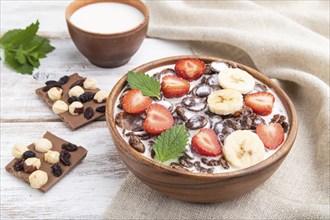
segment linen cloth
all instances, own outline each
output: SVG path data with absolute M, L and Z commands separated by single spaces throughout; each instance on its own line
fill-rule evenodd
M 234 60 L 258 69 L 271 78 L 275 79 L 286 92 L 294 103 L 298 115 L 299 129 L 296 141 L 291 151 L 277 172 L 266 182 L 250 193 L 231 201 L 212 204 L 195 204 L 183 202 L 166 197 L 144 185 L 130 173 L 104 215 L 104 219 L 266 219 L 330 219 L 329 208 L 329 104 L 329 65 L 329 1 L 274 1 L 270 2 L 266 1 L 147 1 L 151 16 L 149 32 L 149 37 L 191 41 L 192 50 L 195 54 L 216 56 Z

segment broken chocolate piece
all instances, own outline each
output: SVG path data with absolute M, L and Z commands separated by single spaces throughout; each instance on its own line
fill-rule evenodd
M 36 158 L 39 158 L 41 162 L 40 170 L 47 172 L 48 176 L 48 182 L 39 189 L 40 191 L 45 192 L 49 190 L 53 186 L 62 178 L 81 162 L 85 157 L 87 153 L 86 149 L 82 147 L 78 147 L 76 151 L 71 153 L 70 161 L 72 166 L 61 166 L 62 171 L 62 175 L 59 177 L 53 176 L 51 167 L 54 165 L 48 163 L 44 161 L 44 153 L 37 152 L 34 148 L 34 144 L 28 145 L 28 149 L 36 154 Z M 24 163 L 24 159 L 14 159 L 5 167 L 6 171 L 10 173 L 16 177 L 28 183 L 29 183 L 29 177 L 30 173 L 25 173 L 23 170 Z M 52 150 L 59 152 L 63 149 L 61 148 L 62 144 L 68 143 L 68 142 L 54 135 L 49 132 L 47 132 L 43 137 L 51 141 L 53 146 Z
M 67 104 L 71 104 L 75 101 L 82 101 L 77 97 L 70 97 L 69 99 L 68 93 L 71 87 L 73 87 L 77 85 L 82 86 L 85 78 L 80 76 L 76 73 L 72 75 L 67 77 L 62 77 L 59 81 L 49 82 L 50 84 L 36 90 L 37 95 L 50 107 L 53 107 L 54 102 L 48 98 L 47 92 L 50 88 L 55 87 L 60 87 L 63 92 L 60 100 L 66 102 Z M 73 130 L 81 127 L 105 115 L 105 112 L 100 111 L 96 111 L 96 107 L 97 108 L 104 105 L 104 104 L 94 102 L 93 99 L 89 101 L 91 95 L 85 95 L 92 93 L 94 94 L 100 90 L 98 89 L 85 89 L 85 92 L 82 98 L 83 104 L 84 109 L 91 107 L 94 111 L 92 117 L 88 119 L 84 118 L 84 114 L 72 115 L 68 111 L 57 115 L 62 119 L 62 121 L 66 123 Z M 66 84 L 64 82 L 67 80 Z M 63 85 L 60 83 L 64 83 Z

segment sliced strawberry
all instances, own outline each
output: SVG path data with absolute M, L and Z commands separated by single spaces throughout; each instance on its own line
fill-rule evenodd
M 147 110 L 146 113 L 147 113 L 146 118 L 143 124 L 143 127 L 146 132 L 150 134 L 157 135 L 172 127 L 174 123 L 174 120 L 169 110 L 162 105 L 158 104 L 151 104 Z
M 262 116 L 266 116 L 270 114 L 271 114 L 273 107 L 275 99 L 275 98 L 271 93 L 267 92 L 256 92 L 258 93 L 254 93 L 246 95 L 244 98 L 245 105 L 252 108 L 254 112 Z
M 216 133 L 211 129 L 206 128 L 202 128 L 192 139 L 192 145 L 194 149 L 198 154 L 208 156 L 217 156 L 221 154 L 222 152 L 222 146 L 217 137 Z
M 166 98 L 181 97 L 189 92 L 190 86 L 189 82 L 183 79 L 176 76 L 170 75 L 166 75 L 168 76 L 163 77 L 161 85 L 161 89 L 163 93 Z
M 122 100 L 122 106 L 125 111 L 126 112 L 134 114 L 139 114 L 143 112 L 151 105 L 152 101 L 152 100 L 150 97 L 146 96 L 144 96 L 140 90 L 136 89 L 131 89 L 133 90 L 129 90 L 124 96 Z
M 270 123 L 269 125 L 259 124 L 256 129 L 256 132 L 259 137 L 263 143 L 266 148 L 272 150 L 276 149 L 278 147 L 283 143 L 284 139 L 284 132 L 282 127 L 281 124 L 277 123 Z
M 181 59 L 176 62 L 175 67 L 176 74 L 180 77 L 190 81 L 198 79 L 205 71 L 206 67 L 205 63 L 198 59 L 189 58 L 185 59 Z

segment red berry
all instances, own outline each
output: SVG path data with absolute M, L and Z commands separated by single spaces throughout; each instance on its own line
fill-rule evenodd
M 176 76 L 168 75 L 162 78 L 161 89 L 163 93 L 166 98 L 181 97 L 189 92 L 190 86 L 189 82 L 183 79 Z
M 267 92 L 256 92 L 258 93 L 254 93 L 246 95 L 244 98 L 245 105 L 252 108 L 254 112 L 262 116 L 266 116 L 270 114 L 271 114 L 273 107 L 275 99 L 275 98 L 271 93 Z
M 122 106 L 126 113 L 139 114 L 143 112 L 151 105 L 152 101 L 152 100 L 150 97 L 146 96 L 144 96 L 140 90 L 136 89 L 131 89 L 133 90 L 129 90 L 124 96 L 122 102 Z
M 189 81 L 192 81 L 197 79 L 204 74 L 206 67 L 205 63 L 198 59 L 189 58 L 185 59 L 181 59 L 177 61 L 175 65 L 175 69 L 177 76 L 178 76 Z
M 282 126 L 278 123 L 270 123 L 269 125 L 259 124 L 256 129 L 256 132 L 259 137 L 263 143 L 266 148 L 270 150 L 273 150 L 280 146 L 283 143 L 284 139 L 284 132 Z
M 146 118 L 143 124 L 143 127 L 146 132 L 150 134 L 157 135 L 167 130 L 173 126 L 174 122 L 174 120 L 170 112 L 163 105 L 157 104 L 151 104 L 147 110 L 146 113 Z
M 216 134 L 212 129 L 206 128 L 202 128 L 192 139 L 192 146 L 197 153 L 201 155 L 210 156 L 216 156 L 221 155 L 222 151 L 222 146 L 218 139 Z

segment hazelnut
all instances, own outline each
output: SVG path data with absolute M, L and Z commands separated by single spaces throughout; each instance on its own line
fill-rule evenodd
M 50 151 L 47 151 L 44 155 L 44 160 L 49 163 L 52 164 L 58 163 L 60 159 L 60 153 L 56 151 L 48 150 Z
M 94 97 L 94 101 L 98 103 L 102 103 L 106 102 L 106 101 L 108 94 L 109 93 L 107 93 L 103 90 L 101 90 L 97 92 Z
M 15 158 L 19 159 L 22 158 L 24 152 L 29 150 L 25 145 L 21 144 L 15 144 L 12 149 L 12 154 Z
M 24 172 L 29 173 L 31 173 L 39 169 L 41 165 L 41 163 L 40 159 L 33 157 L 35 158 L 30 158 L 26 159 L 23 166 L 24 170 Z
M 70 89 L 68 93 L 69 97 L 75 96 L 78 97 L 85 92 L 83 88 L 79 86 L 74 86 L 74 87 Z
M 52 108 L 53 112 L 57 114 L 66 113 L 64 112 L 68 111 L 68 106 L 65 102 L 61 100 L 57 100 L 53 105 Z
M 82 113 L 83 113 L 84 110 L 83 105 L 81 102 L 75 101 L 74 102 L 70 104 L 69 109 L 69 113 L 72 115 L 78 115 Z
M 49 98 L 53 101 L 59 100 L 61 98 L 63 91 L 62 89 L 57 87 L 54 87 L 50 89 L 50 91 L 49 89 L 47 93 Z
M 48 181 L 48 174 L 44 171 L 41 170 L 37 170 L 30 174 L 29 178 L 29 182 L 32 188 L 34 188 L 38 189 L 45 185 Z
M 40 138 L 42 139 L 39 139 L 34 142 L 35 150 L 39 152 L 44 153 L 50 150 L 51 148 L 52 150 L 52 144 L 49 140 L 45 138 Z
M 86 78 L 83 84 L 83 87 L 86 89 L 97 89 L 97 81 L 95 79 L 91 78 Z

